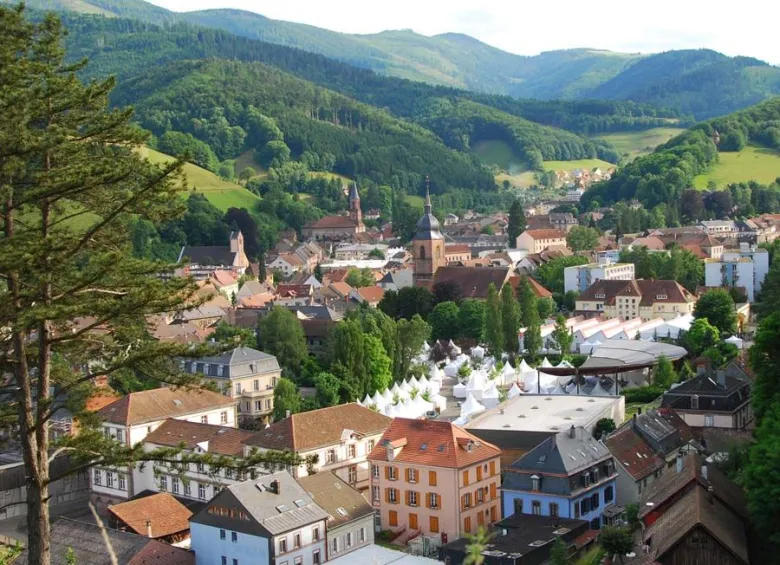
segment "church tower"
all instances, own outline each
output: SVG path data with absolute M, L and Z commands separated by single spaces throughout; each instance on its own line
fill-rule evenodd
M 439 221 L 432 213 L 432 208 L 429 191 L 427 188 L 424 214 L 416 225 L 416 233 L 413 239 L 414 273 L 414 284 L 431 284 L 438 268 L 446 265 L 445 254 L 445 241 L 440 229 Z
M 364 226 L 362 220 L 362 215 L 360 199 L 356 183 L 353 183 L 351 187 L 349 198 L 349 217 L 355 222 L 358 227 L 358 232 L 364 232 Z

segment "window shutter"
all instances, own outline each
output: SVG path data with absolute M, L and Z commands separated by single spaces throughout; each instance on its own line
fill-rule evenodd
M 430 493 L 426 493 L 425 500 L 426 508 L 430 508 Z
M 496 468 L 495 461 L 491 461 L 489 465 L 490 472 L 491 476 L 495 475 L 496 473 Z
M 385 472 L 385 478 L 389 480 L 390 476 L 389 467 L 387 466 L 384 468 Z
M 490 486 L 490 498 L 492 499 L 496 498 L 496 484 L 494 483 L 493 482 Z
M 389 494 L 389 488 L 386 488 L 385 491 L 385 501 L 389 503 L 390 499 Z

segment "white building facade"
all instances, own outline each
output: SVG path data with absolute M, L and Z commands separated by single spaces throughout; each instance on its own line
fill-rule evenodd
M 745 288 L 748 300 L 752 303 L 760 291 L 769 269 L 769 255 L 767 249 L 759 249 L 754 246 L 750 247 L 746 244 L 742 244 L 739 250 L 728 250 L 723 253 L 719 260 L 713 259 L 705 260 L 705 286 L 710 287 L 741 287 Z
M 573 291 L 582 292 L 595 282 L 601 280 L 633 280 L 635 277 L 635 266 L 631 263 L 613 263 L 609 261 L 569 267 L 564 269 L 564 286 L 565 292 Z

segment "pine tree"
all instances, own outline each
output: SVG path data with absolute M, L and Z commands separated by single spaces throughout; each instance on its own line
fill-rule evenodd
M 518 334 L 521 324 L 521 311 L 520 306 L 514 295 L 513 289 L 510 284 L 505 284 L 501 291 L 501 315 L 503 342 L 504 351 L 513 355 L 517 352 L 518 346 Z
M 555 328 L 552 333 L 552 338 L 556 343 L 561 355 L 567 355 L 571 352 L 571 348 L 574 338 L 570 330 L 566 324 L 566 318 L 562 315 L 557 315 Z
M 519 200 L 515 200 L 511 206 L 509 212 L 507 233 L 508 237 L 508 246 L 515 249 L 517 237 L 522 234 L 526 227 L 527 222 L 522 205 Z
M 504 343 L 501 305 L 499 296 L 495 284 L 491 283 L 488 290 L 485 319 L 485 338 L 491 352 L 496 358 L 500 358 L 503 348 Z

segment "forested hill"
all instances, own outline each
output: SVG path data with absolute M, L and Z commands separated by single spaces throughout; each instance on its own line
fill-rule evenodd
M 780 69 L 755 59 L 742 57 L 731 58 L 709 50 L 682 50 L 650 55 L 629 54 L 590 49 L 576 49 L 552 51 L 529 57 L 510 54 L 461 34 L 448 34 L 426 37 L 407 30 L 391 31 L 370 35 L 349 35 L 301 24 L 273 20 L 250 12 L 222 9 L 183 13 L 174 13 L 139 0 L 27 0 L 30 7 L 131 18 L 159 25 L 186 22 L 227 31 L 240 36 L 303 49 L 387 75 L 484 92 L 503 94 L 524 98 L 633 100 L 704 119 L 726 114 L 780 93 Z M 16 0 L 0 0 L 9 4 Z
M 591 187 L 583 196 L 582 204 L 587 207 L 593 202 L 605 204 L 638 199 L 649 209 L 659 204 L 677 201 L 685 188 L 693 186 L 693 178 L 707 171 L 718 162 L 719 154 L 741 151 L 749 142 L 780 152 L 780 97 L 776 97 L 733 114 L 697 124 L 658 148 L 652 154 L 638 158 L 618 170 L 617 174 L 610 180 Z M 746 178 L 740 180 L 749 181 L 753 179 Z

